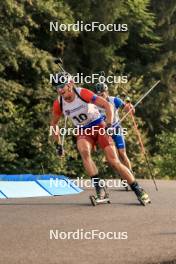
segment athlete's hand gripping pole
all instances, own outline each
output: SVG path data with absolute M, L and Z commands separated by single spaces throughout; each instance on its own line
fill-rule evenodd
M 55 58 L 54 63 L 58 65 L 59 69 L 63 72 L 66 72 L 64 68 L 63 67 L 63 62 L 61 58 L 60 57 L 56 59 Z

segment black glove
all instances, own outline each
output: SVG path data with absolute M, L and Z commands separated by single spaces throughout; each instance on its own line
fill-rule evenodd
M 56 144 L 56 152 L 58 156 L 63 156 L 64 154 L 64 150 L 62 145 L 60 144 Z
M 112 127 L 112 124 L 111 123 L 107 123 L 105 129 L 106 131 L 107 129 Z

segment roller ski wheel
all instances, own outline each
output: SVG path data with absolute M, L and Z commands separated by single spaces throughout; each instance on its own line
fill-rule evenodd
M 146 206 L 146 205 L 151 203 L 151 201 L 148 195 L 145 191 L 142 191 L 140 195 L 139 194 L 138 199 L 141 204 L 141 205 Z
M 100 198 L 93 195 L 92 195 L 89 197 L 93 206 L 97 206 L 96 205 L 108 203 L 109 205 L 111 202 L 109 196 L 110 195 L 106 195 L 104 198 Z

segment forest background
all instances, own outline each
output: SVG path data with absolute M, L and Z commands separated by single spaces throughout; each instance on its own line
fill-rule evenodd
M 57 95 L 49 82 L 49 74 L 58 71 L 53 59 L 62 56 L 66 70 L 72 74 L 79 72 L 89 75 L 104 70 L 106 75 L 128 76 L 128 84 L 114 84 L 109 86 L 110 94 L 121 97 L 124 93 L 129 96 L 134 104 L 158 79 L 162 81 L 143 102 L 137 107 L 135 115 L 155 177 L 173 179 L 176 175 L 176 117 L 175 113 L 176 95 L 176 0 L 170 0 L 120 0 L 46 0 L 3 0 L 0 6 L 0 99 L 0 173 L 12 174 L 23 173 L 32 173 L 41 174 L 44 168 L 45 173 L 64 174 L 73 177 L 80 176 L 86 176 L 80 157 L 76 149 L 75 140 L 72 135 L 67 137 L 65 143 L 66 156 L 58 160 L 53 142 L 49 136 L 49 123 L 52 104 Z M 140 178 L 149 178 L 149 173 L 131 120 L 129 116 L 122 124 L 129 129 L 126 139 L 127 151 L 132 163 L 136 176 Z M 128 24 L 128 32 L 117 32 L 97 31 L 93 32 L 59 31 L 50 31 L 50 21 L 57 21 L 61 24 L 71 24 L 81 21 L 88 23 L 95 21 L 105 24 L 111 23 L 116 24 Z M 114 173 L 101 160 L 102 154 L 93 153 L 94 159 L 101 170 L 110 177 Z M 82 85 L 92 90 L 95 84 Z M 124 116 L 121 111 L 120 116 Z

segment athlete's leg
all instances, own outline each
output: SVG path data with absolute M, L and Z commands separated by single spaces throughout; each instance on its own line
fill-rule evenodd
M 148 195 L 136 181 L 133 175 L 127 167 L 122 164 L 118 158 L 116 151 L 116 148 L 111 137 L 104 135 L 99 134 L 98 138 L 98 142 L 101 148 L 104 149 L 105 154 L 107 161 L 111 164 L 124 180 L 128 180 L 127 181 L 131 188 L 135 193 L 139 201 L 143 204 L 145 204 L 149 202 L 150 200 Z
M 127 180 L 128 183 L 136 195 L 139 201 L 144 205 L 150 202 L 150 199 L 148 195 L 138 183 L 135 179 L 133 175 L 127 167 L 120 162 L 118 158 L 116 153 L 115 146 L 109 145 L 104 149 L 106 157 L 108 161 L 117 171 L 123 179 Z
M 96 166 L 93 160 L 92 159 L 91 155 L 92 145 L 87 139 L 78 139 L 77 143 L 77 147 L 81 156 L 83 163 L 85 169 L 88 175 L 91 177 L 99 173 Z
M 131 164 L 128 157 L 126 153 L 125 142 L 124 136 L 122 134 L 118 134 L 113 136 L 112 137 L 114 142 L 117 150 L 118 156 L 121 162 L 131 171 Z
M 117 154 L 116 153 L 116 147 L 113 145 L 109 145 L 104 148 L 105 155 L 107 160 L 115 169 L 125 181 L 126 179 L 128 183 L 130 186 L 135 180 L 133 175 L 127 167 L 122 164 L 118 158 Z
M 91 156 L 91 152 L 93 145 L 90 141 L 84 138 L 82 138 L 77 140 L 77 147 L 82 158 L 83 164 L 85 169 L 87 173 L 91 178 L 93 184 L 95 188 L 96 194 L 98 199 L 103 199 L 105 195 L 103 189 L 100 184 L 100 175 L 98 174 L 98 170 Z
M 125 148 L 120 148 L 118 149 L 117 149 L 119 156 L 120 159 L 123 164 L 131 171 L 132 170 L 131 163 L 127 155 L 126 150 Z

